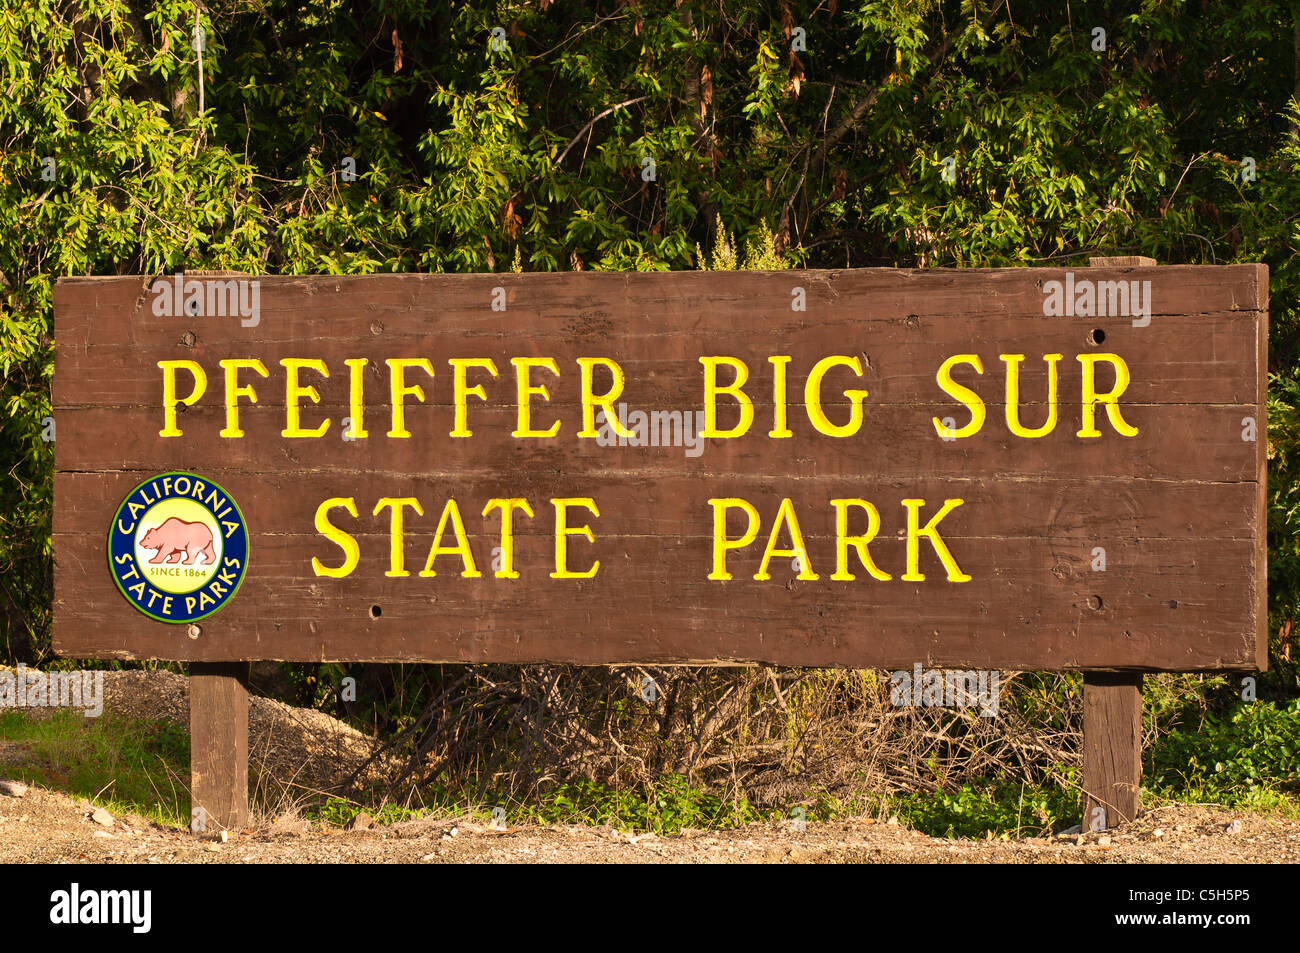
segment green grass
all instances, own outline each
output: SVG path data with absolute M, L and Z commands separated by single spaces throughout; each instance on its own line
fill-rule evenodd
M 1260 701 L 1239 703 L 1227 716 L 1208 715 L 1196 728 L 1174 730 L 1147 754 L 1144 772 L 1147 788 L 1156 795 L 1179 801 L 1222 804 L 1228 807 L 1281 812 L 1293 816 L 1300 816 L 1300 698 L 1281 704 Z
M 310 807 L 304 814 L 309 820 L 343 826 L 364 809 L 380 825 L 421 817 L 469 817 L 484 823 L 492 823 L 494 806 L 504 808 L 506 825 L 535 824 L 575 824 L 608 825 L 627 831 L 652 831 L 659 834 L 675 834 L 686 828 L 728 829 L 753 821 L 781 817 L 780 811 L 758 809 L 745 800 L 731 801 L 693 786 L 681 775 L 666 774 L 650 789 L 619 789 L 602 783 L 586 781 L 562 784 L 547 794 L 540 802 L 523 803 L 501 796 L 476 794 L 472 791 L 432 787 L 425 790 L 426 803 L 419 810 L 388 803 L 377 811 L 352 800 L 334 797 Z M 818 815 L 810 808 L 806 813 L 809 820 Z
M 441 813 L 427 809 L 414 809 L 387 802 L 377 809 L 345 798 L 337 797 L 329 797 L 324 800 L 308 807 L 303 812 L 306 819 L 316 823 L 324 823 L 334 826 L 341 827 L 349 823 L 359 814 L 364 811 L 370 815 L 376 825 L 386 825 Z
M 87 718 L 78 710 L 60 709 L 35 719 L 18 710 L 0 711 L 0 740 L 20 743 L 24 750 L 19 763 L 4 766 L 6 776 L 82 797 L 118 816 L 131 813 L 167 826 L 188 827 L 190 816 L 189 792 L 186 785 L 189 775 L 189 733 L 170 722 L 148 723 L 121 718 L 108 712 L 98 718 Z
M 991 782 L 986 785 L 966 785 L 954 792 L 939 792 L 924 795 L 916 794 L 893 797 L 888 803 L 904 824 L 931 836 L 977 838 L 991 834 L 1003 838 L 1040 835 L 1063 829 L 1078 822 L 1078 798 L 1074 791 L 1051 785 L 1029 786 L 1004 782 Z
M 686 828 L 727 829 L 751 822 L 780 816 L 779 812 L 759 809 L 743 798 L 731 799 L 708 793 L 690 784 L 684 776 L 665 773 L 650 790 L 619 790 L 604 784 L 588 781 L 560 785 L 539 804 L 526 806 L 521 811 L 522 819 L 538 823 L 586 823 L 596 825 L 607 825 L 626 830 L 652 831 L 657 834 L 675 834 Z
M 469 817 L 491 823 L 494 803 L 506 808 L 506 824 L 591 824 L 670 835 L 687 828 L 722 830 L 757 821 L 776 821 L 800 814 L 811 822 L 865 814 L 896 815 L 905 825 L 931 835 L 951 837 L 1022 836 L 1046 833 L 1078 823 L 1077 771 L 1064 770 L 1074 786 L 1024 785 L 993 779 L 938 793 L 856 798 L 845 803 L 823 792 L 796 806 L 762 806 L 710 792 L 675 774 L 665 774 L 649 787 L 620 788 L 592 781 L 562 783 L 538 801 L 523 803 L 475 791 L 430 787 L 418 807 L 379 802 L 378 807 L 342 797 L 323 798 L 304 806 L 305 818 L 341 827 L 364 809 L 381 825 L 422 817 Z M 21 744 L 22 758 L 5 766 L 2 774 L 87 799 L 117 815 L 131 813 L 170 827 L 186 828 L 189 820 L 189 734 L 170 722 L 146 723 L 112 715 L 90 720 L 75 710 L 60 710 L 34 718 L 20 711 L 0 710 L 0 741 Z M 1224 716 L 1206 716 L 1197 724 L 1172 731 L 1146 754 L 1144 796 L 1190 803 L 1217 803 L 1231 808 L 1276 811 L 1300 817 L 1300 699 L 1285 703 L 1242 703 Z

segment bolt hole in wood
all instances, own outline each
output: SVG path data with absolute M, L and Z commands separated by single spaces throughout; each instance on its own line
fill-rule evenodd
M 1104 330 L 1100 329 L 1093 329 L 1089 334 L 1087 339 L 1089 344 L 1094 346 L 1102 344 L 1105 340 L 1106 336 Z
M 1103 601 L 1101 597 L 1096 595 L 1093 595 L 1088 598 L 1087 603 L 1090 609 L 1098 612 L 1103 607 Z
M 372 605 L 369 609 L 369 617 L 372 619 L 376 619 L 380 618 L 382 614 L 382 608 L 378 605 Z

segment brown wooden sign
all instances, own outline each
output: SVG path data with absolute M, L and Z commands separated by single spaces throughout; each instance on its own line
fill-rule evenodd
M 582 663 L 750 661 L 807 666 L 975 665 L 989 668 L 1205 670 L 1265 666 L 1265 431 L 1266 268 L 1228 267 L 328 277 L 141 276 L 60 280 L 56 289 L 55 648 L 66 656 L 195 660 L 570 661 Z

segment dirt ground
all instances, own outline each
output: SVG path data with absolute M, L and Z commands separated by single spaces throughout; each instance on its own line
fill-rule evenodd
M 303 821 L 283 820 L 258 831 L 231 833 L 227 842 L 158 827 L 136 817 L 114 818 L 110 827 L 92 820 L 90 806 L 58 792 L 32 788 L 22 798 L 0 797 L 0 862 L 7 863 L 575 863 L 1024 863 L 1300 863 L 1300 822 L 1193 806 L 1150 810 L 1131 825 L 1100 835 L 1000 841 L 947 840 L 868 819 L 809 824 L 802 833 L 785 824 L 756 824 L 725 832 L 687 831 L 675 836 L 631 835 L 610 829 L 581 826 L 525 827 L 500 831 L 462 820 L 414 821 L 359 832 L 315 827 Z M 1240 830 L 1232 833 L 1232 820 L 1241 820 Z
M 497 830 L 466 818 L 410 821 L 350 832 L 308 823 L 287 811 L 274 820 L 220 839 L 162 827 L 135 816 L 109 817 L 84 800 L 32 784 L 18 796 L 4 793 L 0 784 L 0 863 L 809 863 L 1296 863 L 1300 862 L 1300 820 L 1225 810 L 1212 806 L 1177 805 L 1146 810 L 1134 823 L 1100 834 L 979 841 L 936 838 L 870 817 L 808 824 L 800 831 L 790 822 L 752 824 L 730 831 L 687 831 L 675 836 L 640 835 L 589 826 L 534 826 Z M 250 710 L 250 749 L 255 773 L 282 775 L 312 787 L 325 786 L 355 765 L 368 749 L 363 736 L 327 716 L 255 697 Z M 169 673 L 107 672 L 105 708 L 147 719 L 165 718 L 187 725 L 188 705 L 185 679 Z M 0 782 L 18 752 L 0 745 Z

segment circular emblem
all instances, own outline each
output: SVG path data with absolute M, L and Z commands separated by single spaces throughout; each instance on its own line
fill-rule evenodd
M 214 614 L 233 597 L 244 577 L 248 559 L 249 543 L 245 521 L 232 496 L 215 483 L 191 472 L 169 472 L 151 478 L 137 486 L 120 506 L 110 527 L 108 549 L 110 570 L 120 591 L 141 613 L 163 622 L 188 623 Z

